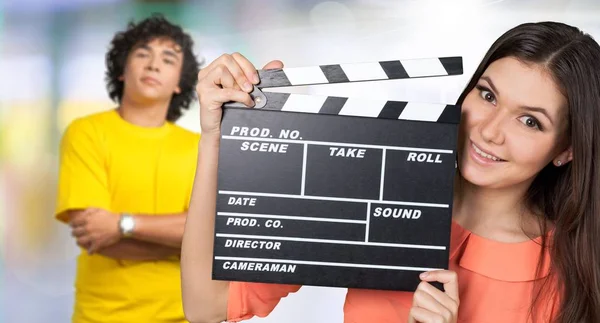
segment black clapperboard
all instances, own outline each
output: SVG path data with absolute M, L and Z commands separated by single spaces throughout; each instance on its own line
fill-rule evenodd
M 251 110 L 238 103 L 224 104 L 218 174 L 218 194 L 214 244 L 213 279 L 219 280 L 414 291 L 420 281 L 418 275 L 423 271 L 448 268 L 453 186 L 456 164 L 456 145 L 461 108 L 456 105 L 392 101 L 268 92 L 260 90 L 275 87 L 459 75 L 463 73 L 462 57 L 442 57 L 368 63 L 330 65 L 259 71 L 260 82 L 251 94 L 257 105 Z

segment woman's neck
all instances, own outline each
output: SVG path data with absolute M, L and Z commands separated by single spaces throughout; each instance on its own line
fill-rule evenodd
M 528 240 L 534 235 L 539 235 L 539 227 L 536 217 L 525 208 L 524 197 L 530 183 L 525 183 L 505 188 L 483 188 L 470 183 L 460 176 L 457 176 L 455 187 L 455 195 L 453 207 L 453 219 L 464 228 L 476 234 L 489 239 L 504 242 L 520 242 Z

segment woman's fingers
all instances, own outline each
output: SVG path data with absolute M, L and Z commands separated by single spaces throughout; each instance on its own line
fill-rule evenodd
M 203 102 L 210 110 L 220 108 L 222 104 L 231 101 L 240 102 L 250 107 L 254 106 L 254 102 L 248 93 L 237 89 L 231 85 L 236 82 L 235 78 L 227 67 L 220 65 L 215 67 L 211 73 L 207 77 L 207 79 L 214 84 L 222 87 L 202 88 L 199 94 L 202 106 Z
M 266 70 L 271 69 L 279 69 L 284 67 L 284 63 L 278 60 L 274 60 L 270 62 L 266 64 L 266 65 L 262 68 Z
M 252 98 L 249 94 L 253 89 L 254 84 L 260 83 L 259 77 L 256 69 L 251 62 L 242 55 L 238 53 L 230 54 L 226 54 L 222 55 L 199 72 L 196 90 L 199 99 L 201 110 L 200 109 L 201 128 L 204 133 L 219 132 L 222 113 L 221 108 L 224 103 L 231 102 L 239 102 L 249 107 L 253 107 L 255 104 Z M 282 68 L 283 64 L 279 61 L 273 61 L 265 65 L 265 69 Z
M 434 297 L 426 291 L 419 285 L 413 296 L 413 306 L 419 307 L 440 315 L 443 317 L 452 317 L 452 312 L 444 306 L 442 302 Z M 445 298 L 449 296 L 444 295 Z M 425 282 L 421 284 L 426 284 Z
M 458 308 L 458 302 L 446 293 L 438 289 L 432 285 L 426 282 L 422 282 L 417 288 L 427 293 L 432 296 L 432 297 L 446 308 L 453 312 L 457 312 Z
M 421 274 L 420 277 L 423 281 L 432 282 L 436 281 L 441 283 L 444 285 L 445 293 L 451 298 L 458 303 L 459 301 L 459 294 L 458 277 L 456 272 L 448 270 L 436 270 L 427 272 Z
M 243 72 L 247 80 L 252 84 L 258 84 L 260 80 L 259 79 L 258 73 L 256 69 L 252 63 L 245 57 L 239 53 L 235 53 L 231 55 L 231 56 Z
M 231 88 L 239 90 L 241 89 L 237 84 L 235 79 L 228 71 L 226 67 L 220 65 L 213 69 L 212 73 L 213 83 L 223 88 Z
M 214 63 L 216 63 L 209 72 L 209 75 L 211 75 L 215 69 L 227 69 L 235 81 L 236 84 L 243 90 L 247 92 L 251 92 L 253 88 L 252 83 L 249 78 L 253 78 L 253 74 L 257 72 L 250 63 L 241 55 L 237 54 L 237 59 L 232 56 L 234 55 L 224 54 L 217 59 Z M 243 64 L 245 69 L 250 70 L 245 72 L 240 64 Z M 218 85 L 222 85 L 220 82 Z
M 249 94 L 243 91 L 230 88 L 226 89 L 216 90 L 211 94 L 211 99 L 214 100 L 215 105 L 212 106 L 215 108 L 219 108 L 221 107 L 215 104 L 222 104 L 230 101 L 239 102 L 244 104 L 248 107 L 252 107 L 255 105 L 254 102 Z

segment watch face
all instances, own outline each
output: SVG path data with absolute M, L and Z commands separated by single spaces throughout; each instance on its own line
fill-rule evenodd
M 129 217 L 124 217 L 121 225 L 124 232 L 128 232 L 132 231 L 134 226 L 134 222 L 133 218 Z

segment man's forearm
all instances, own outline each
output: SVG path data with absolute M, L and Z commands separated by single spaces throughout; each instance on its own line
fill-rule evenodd
M 135 221 L 135 227 L 133 230 L 133 238 L 139 240 L 155 243 L 171 247 L 180 248 L 186 220 L 187 213 L 179 213 L 181 214 L 163 215 L 134 215 Z
M 180 253 L 180 249 L 148 242 L 129 239 L 122 239 L 118 242 L 100 250 L 97 253 L 111 258 L 123 260 L 141 260 L 145 261 L 154 260 L 161 260 Z

